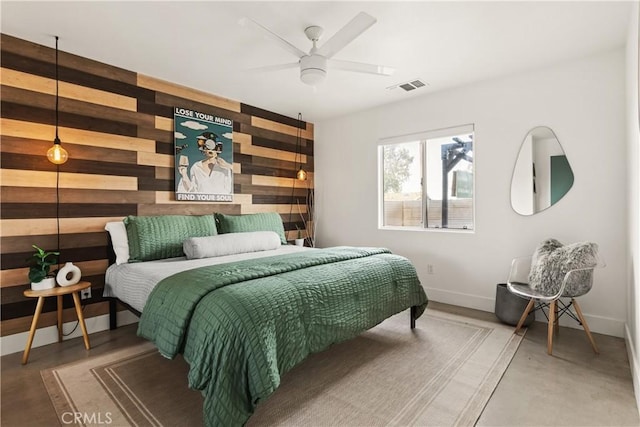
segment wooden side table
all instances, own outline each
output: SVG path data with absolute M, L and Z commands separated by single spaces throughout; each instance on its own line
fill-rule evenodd
M 34 315 L 30 329 L 27 343 L 22 360 L 22 365 L 27 363 L 37 325 L 42 309 L 46 297 L 57 296 L 57 314 L 58 342 L 62 342 L 62 323 L 63 295 L 71 294 L 73 298 L 77 316 L 83 335 L 85 348 L 89 351 L 90 345 L 81 306 L 79 292 L 82 290 L 90 287 L 92 283 L 85 281 L 81 281 L 76 284 L 63 287 L 57 286 L 51 289 L 39 290 L 26 289 L 23 296 L 28 297 L 38 298 L 36 309 Z

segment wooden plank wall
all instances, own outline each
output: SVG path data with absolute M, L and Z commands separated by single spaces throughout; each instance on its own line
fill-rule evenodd
M 205 214 L 216 212 L 239 214 L 276 211 L 281 214 L 289 238 L 295 238 L 296 228 L 303 225 L 294 200 L 298 200 L 306 220 L 305 195 L 313 189 L 313 125 L 258 108 L 59 51 L 59 135 L 71 158 L 59 168 L 59 199 L 61 263 L 72 261 L 82 269 L 83 279 L 93 282 L 92 297 L 85 308 L 86 317 L 107 313 L 107 303 L 101 298 L 108 255 L 105 223 L 128 215 Z M 46 154 L 55 136 L 55 49 L 1 34 L 1 82 L 0 261 L 1 336 L 28 331 L 36 300 L 24 298 L 23 291 L 28 288 L 27 267 L 33 243 L 52 251 L 57 245 L 56 196 L 56 166 L 47 161 Z M 229 118 L 234 121 L 234 201 L 228 203 L 176 202 L 174 195 L 174 172 L 173 109 L 178 106 Z M 307 182 L 295 181 L 296 139 L 301 128 L 301 161 L 310 178 Z M 48 298 L 39 327 L 55 325 L 55 298 Z M 75 319 L 70 299 L 65 304 L 65 317 Z

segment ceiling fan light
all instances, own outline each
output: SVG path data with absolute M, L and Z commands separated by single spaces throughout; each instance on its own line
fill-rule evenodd
M 326 77 L 327 63 L 327 59 L 322 56 L 313 54 L 305 56 L 300 59 L 300 75 L 301 81 L 308 85 L 315 86 L 323 82 Z
M 319 69 L 312 68 L 306 69 L 301 70 L 300 77 L 302 82 L 311 86 L 315 86 L 321 83 L 325 80 L 326 76 L 326 71 Z

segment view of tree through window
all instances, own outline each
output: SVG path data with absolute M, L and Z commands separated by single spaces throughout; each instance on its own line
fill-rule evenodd
M 473 172 L 474 158 L 473 127 L 469 125 L 457 128 L 423 133 L 407 140 L 380 145 L 381 167 L 381 226 L 386 227 L 437 228 L 474 230 L 474 186 Z
M 400 144 L 387 145 L 383 147 L 383 186 L 385 218 L 384 225 L 403 226 L 419 226 L 423 223 L 421 206 L 422 206 L 422 163 L 421 158 L 422 144 L 419 140 Z
M 384 190 L 385 194 L 390 192 L 397 193 L 402 193 L 402 184 L 410 178 L 410 167 L 414 160 L 414 156 L 411 155 L 410 149 L 404 146 L 396 145 L 384 146 Z

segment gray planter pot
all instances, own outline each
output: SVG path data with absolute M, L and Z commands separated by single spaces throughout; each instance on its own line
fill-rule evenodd
M 526 307 L 529 301 L 514 294 L 509 291 L 506 284 L 497 284 L 496 290 L 495 309 L 495 314 L 501 322 L 511 325 L 516 326 Z M 535 319 L 535 311 L 532 310 L 527 317 L 523 326 L 529 326 Z

